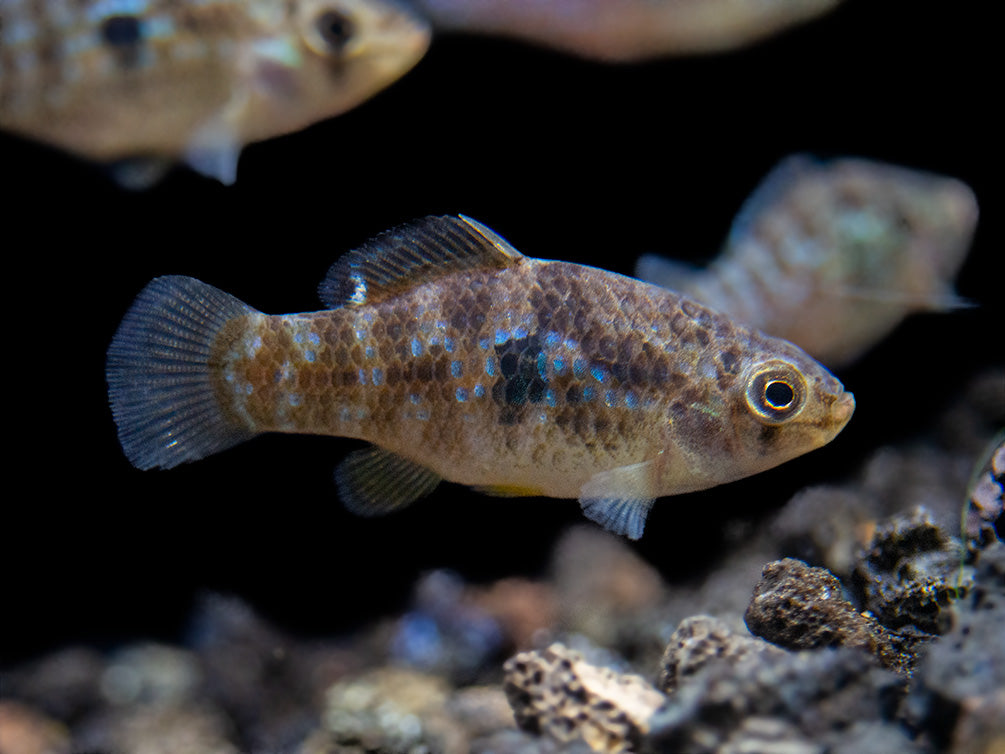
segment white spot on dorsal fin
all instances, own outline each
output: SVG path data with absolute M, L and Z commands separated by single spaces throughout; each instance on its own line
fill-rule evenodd
M 336 308 L 348 304 L 371 303 L 387 299 L 405 290 L 453 272 L 480 269 L 502 269 L 521 263 L 523 255 L 491 230 L 469 218 L 448 216 L 430 216 L 382 233 L 361 247 L 346 254 L 333 265 L 319 288 L 320 297 L 326 306 Z

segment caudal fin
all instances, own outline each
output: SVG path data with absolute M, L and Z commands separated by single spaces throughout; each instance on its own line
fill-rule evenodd
M 122 447 L 131 464 L 142 469 L 157 467 L 168 468 L 215 453 L 252 437 L 256 433 L 236 424 L 221 413 L 211 378 L 210 359 L 214 340 L 224 324 L 235 317 L 251 314 L 256 311 L 236 298 L 198 280 L 182 276 L 165 276 L 152 280 L 134 301 L 113 339 L 107 355 L 106 373 L 110 402 Z

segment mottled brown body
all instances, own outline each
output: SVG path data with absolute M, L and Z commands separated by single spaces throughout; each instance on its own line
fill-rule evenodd
M 208 173 L 212 159 L 192 154 L 210 152 L 236 162 L 236 152 L 247 143 L 286 133 L 351 108 L 400 76 L 422 56 L 430 39 L 427 25 L 395 0 L 0 0 L 0 126 L 101 161 L 140 156 L 187 159 Z
M 248 315 L 235 340 L 222 347 L 218 389 L 236 419 L 260 431 L 308 432 L 361 438 L 423 463 L 453 481 L 483 486 L 510 486 L 559 497 L 578 497 L 583 484 L 596 472 L 652 459 L 673 448 L 666 462 L 681 469 L 663 479 L 663 495 L 708 485 L 707 460 L 769 450 L 775 435 L 769 430 L 747 439 L 726 431 L 747 415 L 746 406 L 729 398 L 742 376 L 742 354 L 778 355 L 778 345 L 678 295 L 606 272 L 569 263 L 528 260 L 516 267 L 492 272 L 455 273 L 380 304 L 285 316 Z
M 175 466 L 268 431 L 349 436 L 369 441 L 373 447 L 349 454 L 335 476 L 347 506 L 364 514 L 387 512 L 430 492 L 442 478 L 497 493 L 579 498 L 587 516 L 620 533 L 640 537 L 648 508 L 656 497 L 704 488 L 763 470 L 829 442 L 850 418 L 855 402 L 832 375 L 793 345 L 748 329 L 670 291 L 598 269 L 525 257 L 486 227 L 468 218 L 428 218 L 389 232 L 341 258 L 320 288 L 329 310 L 270 317 L 199 281 L 180 277 L 159 278 L 143 290 L 108 350 L 110 396 L 125 453 L 139 467 Z
M 641 278 L 670 287 L 751 326 L 793 342 L 834 368 L 851 362 L 914 311 L 943 310 L 958 303 L 951 283 L 970 245 L 979 213 L 973 190 L 956 179 L 852 157 L 823 163 L 801 154 L 782 161 L 757 188 L 735 220 L 724 250 L 706 269 L 698 270 L 647 255 L 639 260 L 636 271 Z

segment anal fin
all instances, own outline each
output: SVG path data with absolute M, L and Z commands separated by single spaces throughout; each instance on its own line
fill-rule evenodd
M 340 463 L 335 472 L 336 483 L 341 497 L 347 509 L 353 513 L 363 516 L 377 516 L 402 508 L 431 493 L 441 481 L 441 477 L 431 470 L 417 463 L 392 452 L 376 446 L 370 446 L 351 453 Z

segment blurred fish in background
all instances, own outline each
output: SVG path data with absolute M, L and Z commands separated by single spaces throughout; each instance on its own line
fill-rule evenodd
M 584 57 L 614 62 L 634 61 L 669 55 L 712 53 L 739 48 L 826 13 L 839 4 L 842 0 L 410 0 L 414 5 L 431 20 L 435 28 L 447 31 L 507 36 L 562 50 Z
M 0 0 L 0 127 L 100 162 L 119 163 L 114 172 L 122 184 L 138 189 L 150 185 L 173 163 L 181 160 L 199 172 L 231 184 L 235 180 L 238 155 L 245 144 L 288 133 L 351 109 L 400 77 L 422 57 L 430 42 L 429 24 L 395 0 L 93 0 L 84 3 L 67 0 Z
M 832 369 L 853 362 L 912 312 L 944 310 L 965 304 L 954 293 L 952 282 L 966 255 L 979 217 L 974 192 L 960 180 L 862 159 L 848 158 L 822 162 L 805 155 L 794 155 L 781 162 L 751 195 L 734 221 L 723 251 L 704 269 L 653 255 L 642 255 L 636 264 L 636 276 L 692 297 L 747 324 L 795 343 Z

